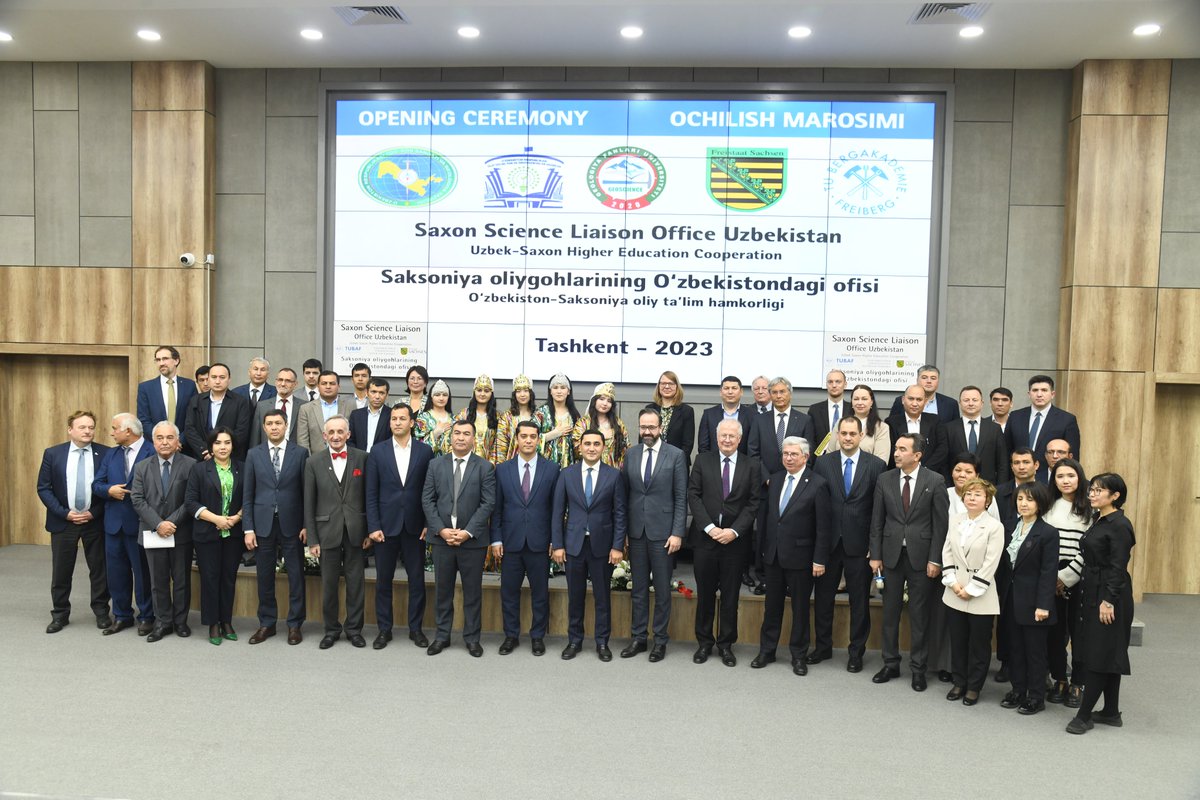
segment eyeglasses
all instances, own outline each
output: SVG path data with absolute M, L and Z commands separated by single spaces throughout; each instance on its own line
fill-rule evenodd
M 1108 491 L 1101 487 L 1093 486 L 1088 488 L 1087 493 L 1089 495 L 1093 495 L 1106 493 Z

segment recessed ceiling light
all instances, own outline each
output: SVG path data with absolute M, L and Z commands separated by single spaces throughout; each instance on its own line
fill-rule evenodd
M 788 36 L 792 38 L 806 38 L 810 36 L 812 32 L 811 28 L 804 26 L 794 26 L 788 29 Z
M 161 39 L 161 35 L 155 31 L 147 29 L 144 29 L 137 31 L 137 36 L 142 39 L 148 41 L 158 41 Z
M 300 33 L 301 36 L 306 39 L 315 41 L 323 38 L 323 34 L 321 31 L 314 29 L 303 29 Z
M 476 38 L 480 36 L 480 31 L 478 28 L 471 26 L 463 26 L 458 29 L 458 36 L 465 38 Z
M 967 26 L 960 29 L 959 34 L 961 38 L 975 38 L 980 36 L 984 33 L 984 29 L 979 26 Z
M 1139 36 L 1148 36 L 1158 34 L 1161 30 L 1161 26 L 1154 23 L 1148 23 L 1137 26 L 1133 30 L 1133 34 Z
M 621 36 L 628 39 L 633 39 L 640 38 L 644 33 L 643 29 L 637 26 L 631 26 L 624 26 L 620 31 Z
M 13 38 L 11 34 L 5 31 L 0 31 L 0 42 L 9 42 L 13 40 Z

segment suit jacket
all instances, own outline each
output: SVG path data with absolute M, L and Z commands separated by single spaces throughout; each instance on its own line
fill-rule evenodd
M 935 393 L 937 404 L 937 416 L 940 422 L 949 422 L 960 417 L 960 412 L 957 400 L 940 393 Z M 888 416 L 904 415 L 903 402 L 903 395 L 895 398 Z
M 366 513 L 367 453 L 353 448 L 347 448 L 347 462 L 342 481 L 338 481 L 328 448 L 310 455 L 304 467 L 304 525 L 307 531 L 309 545 L 316 543 L 323 548 L 360 548 L 367 533 Z
M 221 533 L 211 522 L 196 518 L 196 514 L 202 507 L 215 514 L 222 515 L 222 496 L 219 478 L 215 462 L 211 459 L 206 461 L 198 461 L 190 471 L 185 500 L 188 515 L 193 517 L 192 530 L 195 543 L 206 543 L 218 541 Z M 244 465 L 236 460 L 230 460 L 234 479 L 229 509 L 230 517 L 243 509 L 244 483 Z M 240 523 L 228 532 L 230 536 L 242 538 L 243 527 Z
M 598 462 L 590 505 L 585 499 L 583 474 L 584 462 L 580 460 L 560 471 L 555 487 L 551 518 L 552 549 L 565 549 L 568 556 L 575 558 L 580 556 L 586 543 L 590 543 L 590 556 L 606 559 L 610 550 L 623 550 L 626 540 L 627 512 L 627 495 L 625 481 L 619 470 Z
M 666 433 L 662 438 L 665 442 L 681 450 L 684 456 L 685 467 L 690 469 L 691 460 L 696 438 L 696 427 L 694 413 L 694 409 L 689 405 L 681 403 L 673 407 L 671 423 Z M 652 403 L 649 406 L 662 411 L 662 406 Z
M 841 540 L 846 557 L 866 558 L 870 549 L 870 532 L 876 485 L 879 478 L 887 469 L 884 461 L 860 449 L 855 463 L 850 493 L 846 495 L 840 449 L 815 459 L 815 470 L 827 483 L 831 500 L 831 549 Z
M 772 474 L 760 518 L 763 524 L 760 539 L 760 550 L 765 564 L 771 564 L 777 557 L 781 567 L 788 570 L 811 570 L 813 564 L 826 564 L 829 555 L 831 534 L 831 503 L 828 485 L 810 466 L 806 465 L 795 484 L 786 507 L 780 511 L 780 501 L 789 476 L 785 469 Z
M 269 441 L 250 449 L 245 464 L 245 484 L 243 526 L 244 531 L 254 531 L 258 538 L 271 537 L 274 513 L 277 508 L 281 535 L 291 538 L 296 536 L 304 526 L 303 509 L 303 489 L 304 469 L 309 456 L 307 451 L 295 444 L 290 443 L 285 446 L 278 479 L 275 474 Z
M 660 439 L 651 479 L 648 486 L 644 480 L 643 455 L 646 449 L 644 444 L 639 444 L 627 450 L 622 468 L 626 483 L 628 509 L 627 534 L 631 539 L 644 536 L 653 541 L 664 541 L 671 536 L 684 537 L 687 511 L 687 471 L 682 451 Z
M 135 466 L 131 489 L 132 504 L 140 520 L 142 529 L 154 531 L 164 520 L 173 523 L 176 527 L 174 538 L 177 546 L 189 544 L 192 539 L 193 517 L 187 513 L 186 496 L 190 473 L 197 461 L 179 452 L 173 457 L 170 480 L 165 496 L 162 489 L 160 463 L 156 452 L 153 457 L 140 460 Z
M 1009 452 L 1004 432 L 995 422 L 989 419 L 981 419 L 977 428 L 977 441 L 976 455 L 981 463 L 980 477 L 996 485 L 1009 479 Z M 942 435 L 947 447 L 946 469 L 944 474 L 946 486 L 953 485 L 950 473 L 952 469 L 952 460 L 960 454 L 968 451 L 967 437 L 961 417 L 950 422 L 942 424 Z
M 938 473 L 943 479 L 943 486 L 945 486 L 945 479 L 949 472 L 948 464 L 949 454 L 943 428 L 936 415 L 923 413 L 920 420 L 920 433 L 926 440 L 926 448 L 921 460 L 921 467 Z M 891 439 L 892 455 L 888 462 L 889 467 L 894 467 L 894 451 L 896 442 L 900 436 L 908 432 L 906 416 L 903 412 L 897 416 L 891 416 L 886 421 L 889 427 Z
M 135 459 L 134 467 L 126 476 L 123 447 L 109 448 L 95 474 L 92 490 L 97 498 L 104 498 L 104 529 L 107 534 L 124 533 L 128 535 L 135 535 L 140 531 L 139 520 L 128 493 L 123 500 L 117 500 L 109 496 L 108 492 L 113 485 L 122 485 L 131 489 L 132 476 L 137 463 L 157 455 L 150 442 L 143 441 Z
M 723 485 L 722 473 L 724 456 L 718 450 L 699 454 L 691 473 L 688 486 L 688 502 L 692 517 L 690 532 L 692 547 L 699 549 L 715 549 L 737 545 L 750 540 L 749 535 L 758 513 L 761 497 L 761 466 L 757 459 L 738 453 L 728 496 L 722 499 Z M 704 531 L 710 525 L 734 529 L 739 538 L 727 545 L 720 545 Z
M 523 462 L 519 455 L 495 467 L 496 486 L 495 503 L 491 521 L 491 544 L 503 544 L 505 551 L 521 551 L 527 549 L 536 552 L 548 553 L 551 541 L 551 519 L 554 490 L 560 469 L 557 464 L 537 455 L 529 500 L 525 500 L 521 489 Z
M 1057 530 L 1039 517 L 1025 537 L 1010 568 L 1010 578 L 1002 588 L 1006 603 L 1009 591 L 1012 598 L 1013 620 L 1020 625 L 1050 626 L 1056 622 L 1056 593 L 1059 538 Z M 1005 541 L 1011 541 L 1017 522 L 1016 518 L 1004 527 Z M 1041 622 L 1035 622 L 1034 611 L 1039 608 L 1050 612 L 1049 618 Z
M 350 446 L 367 451 L 368 445 L 367 437 L 369 412 L 368 408 L 354 409 L 349 416 L 350 440 Z M 391 406 L 384 404 L 380 410 L 380 416 L 373 439 L 370 443 L 372 447 L 380 442 L 391 438 L 390 423 Z
M 317 401 L 307 402 L 301 406 L 297 418 L 297 442 L 312 454 L 328 448 L 323 438 L 324 420 L 321 400 L 319 395 Z M 337 401 L 337 413 L 348 418 L 355 409 L 353 398 L 339 397 Z
M 467 455 L 463 470 L 458 499 L 457 527 L 472 534 L 461 546 L 468 548 L 484 547 L 490 542 L 489 519 L 495 504 L 495 471 L 490 463 L 472 452 Z M 453 451 L 434 459 L 428 469 L 422 497 L 426 521 L 431 534 L 426 538 L 436 546 L 450 546 L 437 534 L 443 529 L 452 527 L 454 455 Z
M 1038 431 L 1036 443 L 1029 443 L 1028 438 L 1031 416 L 1034 410 L 1030 407 L 1015 410 L 1010 414 L 1005 430 L 1007 445 L 1010 453 L 1017 447 L 1028 446 L 1033 450 L 1039 463 L 1044 466 L 1046 462 L 1045 454 L 1046 444 L 1053 439 L 1062 439 L 1068 442 L 1073 456 L 1077 460 L 1081 460 L 1080 447 L 1080 433 L 1076 416 L 1052 405 L 1044 415 Z
M 39 498 L 46 508 L 45 527 L 49 533 L 60 533 L 74 525 L 66 519 L 71 507 L 72 498 L 68 498 L 66 470 L 71 441 L 48 447 L 44 452 L 38 475 L 37 490 Z M 102 523 L 104 512 L 103 498 L 95 496 L 92 485 L 84 489 L 91 494 L 90 510 L 95 520 Z M 93 476 L 99 473 L 101 463 L 109 448 L 93 442 L 90 446 L 93 460 Z
M 410 450 L 407 474 L 400 480 L 394 449 L 390 442 L 373 448 L 367 459 L 366 507 L 368 532 L 383 531 L 385 538 L 400 536 L 419 537 L 426 526 L 422 494 L 429 466 L 435 457 L 432 448 L 414 437 L 410 438 Z
M 947 607 L 966 613 L 980 615 L 999 615 L 1000 601 L 995 576 L 1003 557 L 1005 538 L 1004 528 L 998 521 L 985 512 L 978 519 L 965 543 L 960 542 L 959 525 L 966 521 L 967 513 L 957 514 L 950 518 L 942 552 L 943 575 L 942 582 L 946 587 L 942 600 Z M 971 592 L 982 591 L 968 600 L 961 599 L 949 588 L 956 582 Z
M 160 376 L 138 384 L 136 407 L 136 414 L 143 428 L 143 435 L 149 442 L 152 438 L 153 427 L 159 422 L 166 420 L 167 416 L 162 393 Z M 176 397 L 176 405 L 174 419 L 176 426 L 182 430 L 191 399 L 197 395 L 197 387 L 193 380 L 177 375 L 175 379 Z
M 910 492 L 910 508 L 906 515 L 903 510 L 901 482 L 901 470 L 893 469 L 881 474 L 877 482 L 872 512 L 870 555 L 871 560 L 881 560 L 888 569 L 896 569 L 900 562 L 901 549 L 906 545 L 909 562 L 913 569 L 924 570 L 928 562 L 940 566 L 945 538 L 947 534 L 949 502 L 942 477 L 925 467 L 920 467 Z
M 751 433 L 748 454 L 759 459 L 762 466 L 764 483 L 774 473 L 782 470 L 781 453 L 776 435 L 777 429 L 778 413 L 773 407 L 771 412 L 757 415 L 751 425 Z M 811 416 L 792 406 L 785 428 L 785 438 L 789 436 L 799 436 L 805 438 L 814 450 L 816 446 Z
M 716 430 L 718 425 L 724 418 L 724 406 L 718 405 L 706 408 L 702 413 L 698 434 L 699 438 L 698 453 L 717 451 L 717 443 Z M 742 437 L 738 445 L 739 453 L 744 454 L 748 453 L 751 425 L 758 415 L 754 410 L 753 406 L 741 405 L 738 412 L 738 420 L 742 428 Z
M 1008 528 L 1013 527 L 1009 524 L 1014 522 L 1017 517 L 1015 502 L 1016 482 L 1011 479 L 997 485 L 996 493 L 993 501 L 997 506 L 1001 522 Z
M 258 404 L 253 410 L 253 417 L 250 432 L 250 449 L 266 441 L 263 425 L 264 418 L 267 413 L 276 409 L 277 395 L 267 400 L 260 400 Z M 288 424 L 287 442 L 298 445 L 298 420 L 299 408 L 308 401 L 298 393 L 294 393 L 289 399 L 287 410 Z
M 232 392 L 227 392 L 222 402 L 216 425 L 210 424 L 211 406 L 210 392 L 196 395 L 189 404 L 183 431 L 186 452 L 197 460 L 207 448 L 207 438 L 210 432 L 217 427 L 226 426 L 233 430 L 233 460 L 243 462 L 249 447 L 249 439 L 251 420 L 251 411 L 248 399 Z
M 813 430 L 814 440 L 810 443 L 814 452 L 818 446 L 831 431 L 828 409 L 828 396 L 819 402 L 815 403 L 808 408 L 808 413 L 813 422 Z M 839 417 L 839 421 L 849 416 L 853 416 L 853 408 L 849 402 L 843 400 Z M 831 451 L 838 448 L 836 441 L 831 440 L 829 447 Z
M 268 382 L 262 386 L 258 397 L 258 401 L 273 399 L 277 394 L 275 386 Z M 250 388 L 249 382 L 232 388 L 230 391 L 238 394 L 245 398 L 247 401 L 251 401 Z

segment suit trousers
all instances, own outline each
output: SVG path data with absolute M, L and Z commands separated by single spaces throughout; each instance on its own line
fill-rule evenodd
M 276 565 L 279 558 L 283 558 L 288 579 L 289 601 L 287 624 L 288 629 L 301 627 L 306 619 L 306 593 L 304 569 L 303 548 L 298 536 L 285 536 L 280 532 L 278 516 L 273 519 L 270 537 L 259 537 L 256 561 L 258 600 L 258 619 L 260 627 L 274 628 L 277 622 L 278 608 L 276 593 Z
M 927 631 L 929 624 L 931 602 L 940 601 L 935 592 L 941 584 L 927 577 L 925 565 L 918 569 L 910 564 L 907 548 L 902 548 L 897 566 L 893 568 L 884 567 L 885 586 L 883 596 L 882 656 L 886 665 L 891 668 L 898 668 L 900 663 L 899 644 L 900 617 L 904 607 L 904 591 L 906 583 L 908 588 L 908 614 L 910 626 L 910 667 L 913 673 L 925 674 L 927 663 Z
M 105 561 L 105 537 L 101 522 L 93 520 L 83 525 L 69 525 L 63 532 L 51 534 L 52 576 L 51 588 L 53 620 L 68 621 L 71 609 L 70 597 L 79 544 L 82 540 L 90 581 L 90 607 L 97 618 L 108 618 L 110 596 L 107 585 Z
M 154 621 L 154 615 L 148 563 L 143 548 L 139 545 L 137 533 L 122 532 L 105 535 L 105 557 L 107 582 L 112 603 L 113 616 L 119 621 L 133 621 L 135 610 L 132 605 L 136 596 L 138 622 Z
M 927 645 L 929 656 L 928 669 L 938 671 L 953 671 L 952 642 L 949 620 L 947 614 L 948 608 L 943 601 L 940 580 L 933 588 L 930 600 L 930 612 L 927 633 Z M 989 635 L 989 664 L 990 662 L 990 633 Z
M 1047 659 L 1047 635 L 1051 627 L 1043 625 L 1020 625 L 1015 622 L 1010 594 L 1007 604 L 1009 612 L 1007 618 L 1009 651 L 1008 670 L 1013 690 L 1023 694 L 1033 702 L 1044 701 L 1046 692 L 1045 684 L 1048 670 Z
M 813 652 L 827 656 L 832 654 L 833 630 L 837 589 L 844 574 L 850 610 L 848 655 L 852 658 L 862 659 L 871 625 L 869 606 L 872 575 L 867 558 L 846 556 L 840 540 L 831 548 L 824 575 L 815 579 L 815 588 L 813 601 L 814 631 Z
M 715 644 L 722 648 L 732 646 L 738 639 L 738 608 L 741 586 L 741 576 L 746 564 L 746 539 L 741 537 L 728 544 L 711 547 L 697 547 L 693 549 L 694 568 L 696 584 L 696 601 L 695 634 L 698 644 L 711 647 Z M 714 638 L 713 622 L 716 615 L 718 589 L 720 593 L 720 609 L 718 629 Z
M 1067 644 L 1074 643 L 1080 603 L 1078 591 L 1067 590 L 1066 596 L 1056 597 L 1056 624 L 1048 629 L 1048 642 L 1047 646 L 1049 673 L 1056 680 L 1066 680 L 1068 663 Z M 1072 683 L 1082 684 L 1085 669 L 1076 649 L 1073 646 L 1070 661 L 1070 672 Z
M 186 625 L 190 608 L 191 588 L 190 583 L 193 546 L 189 540 L 185 545 L 178 542 L 172 548 L 151 548 L 146 554 L 151 580 L 154 615 L 158 626 L 165 628 Z
M 792 659 L 803 659 L 807 654 L 810 641 L 810 600 L 814 585 L 811 567 L 807 569 L 784 569 L 777 560 L 765 564 L 766 578 L 766 592 L 763 621 L 760 633 L 759 652 L 775 654 L 781 632 L 786 591 L 791 593 L 792 626 L 789 642 L 789 650 Z
M 345 546 L 321 548 L 320 563 L 322 590 L 322 609 L 325 635 L 339 636 L 343 631 L 347 634 L 361 633 L 364 619 L 365 595 L 364 561 L 361 547 Z M 340 620 L 339 580 L 345 577 L 346 611 L 344 626 Z
M 944 603 L 940 603 L 945 610 L 944 617 L 949 634 L 951 657 L 951 669 L 954 685 L 973 692 L 980 692 L 985 683 L 991 658 L 991 643 L 994 615 L 978 615 L 946 607 Z
M 644 536 L 628 539 L 633 584 L 631 592 L 632 617 L 631 634 L 634 641 L 646 641 L 648 633 L 651 580 L 655 591 L 653 630 L 655 645 L 665 645 L 668 641 L 668 628 L 671 610 L 672 590 L 671 584 L 672 572 L 672 557 L 666 550 L 666 541 L 654 541 Z
M 237 572 L 244 549 L 244 540 L 241 536 L 232 535 L 213 541 L 195 543 L 196 559 L 200 577 L 201 623 L 209 626 L 221 623 L 231 624 Z
M 501 580 L 501 595 L 504 631 L 506 637 L 518 637 L 520 631 L 521 585 L 526 576 L 529 582 L 532 614 L 530 632 L 531 638 L 544 638 L 548 629 L 549 607 L 548 585 L 549 581 L 549 556 L 547 550 L 535 551 L 527 549 L 519 551 L 505 550 L 500 566 Z
M 606 556 L 593 556 L 590 541 L 586 538 L 579 556 L 567 556 L 565 565 L 568 593 L 568 642 L 581 645 L 585 632 L 585 615 L 588 580 L 591 579 L 594 605 L 594 638 L 597 646 L 607 645 L 611 632 L 611 580 L 613 569 Z
M 376 616 L 380 632 L 389 631 L 393 628 L 394 611 L 393 600 L 393 582 L 398 558 L 403 562 L 408 586 L 407 624 L 409 632 L 420 632 L 422 628 L 426 602 L 426 589 L 424 567 L 425 543 L 416 535 L 402 533 L 374 544 L 371 549 L 375 555 L 376 569 Z
M 474 548 L 454 547 L 444 544 L 434 544 L 433 551 L 435 578 L 435 594 L 436 640 L 449 643 L 454 619 L 454 592 L 456 576 L 461 577 L 463 600 L 463 640 L 467 643 L 478 643 L 480 638 L 482 598 L 482 575 L 487 548 Z

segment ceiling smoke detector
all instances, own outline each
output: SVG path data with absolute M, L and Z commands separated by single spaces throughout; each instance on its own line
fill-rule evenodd
M 977 2 L 973 3 L 926 3 L 920 6 L 909 19 L 909 25 L 932 25 L 937 24 L 960 25 L 967 23 L 978 23 L 982 18 L 991 4 L 987 2 Z
M 409 19 L 401 10 L 394 6 L 364 6 L 351 6 L 333 7 L 334 12 L 348 25 L 353 26 L 382 25 L 396 25 L 409 24 Z

